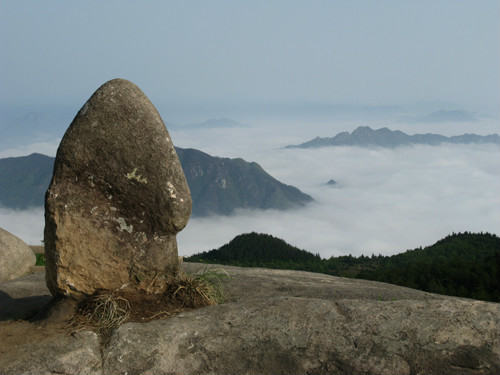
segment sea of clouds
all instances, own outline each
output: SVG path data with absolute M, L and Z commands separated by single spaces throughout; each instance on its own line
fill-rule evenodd
M 284 149 L 285 145 L 302 143 L 316 136 L 333 136 L 342 131 L 351 131 L 360 125 L 369 125 L 376 129 L 383 126 L 404 131 L 410 134 L 430 132 L 451 135 L 467 133 L 488 134 L 495 132 L 498 125 L 493 122 L 482 124 L 396 124 L 328 123 L 310 124 L 288 123 L 260 123 L 244 128 L 170 131 L 175 145 L 199 149 L 214 156 L 242 158 L 259 163 L 267 172 L 282 182 L 297 187 L 314 198 L 314 202 L 304 207 L 289 211 L 266 210 L 238 210 L 231 215 L 200 218 L 191 218 L 187 226 L 178 236 L 179 255 L 188 255 L 220 247 L 239 234 L 255 231 L 274 235 L 294 245 L 325 257 L 347 255 L 393 254 L 418 247 L 430 245 L 449 234 L 464 231 L 500 233 L 500 147 L 496 145 L 455 145 L 398 147 L 394 149 L 347 147 L 331 147 L 316 149 Z M 39 244 L 43 236 L 43 208 L 22 211 L 0 208 L 0 226 L 20 237 L 29 244 Z M 50 146 L 43 144 L 43 154 L 55 155 L 57 141 Z M 39 149 L 35 147 L 24 146 L 21 150 L 26 155 Z M 331 178 L 337 182 L 333 187 L 325 185 Z M 0 157 L 20 155 L 7 155 L 3 152 Z
M 466 231 L 500 233 L 500 147 L 493 145 L 443 145 L 438 147 L 428 146 L 403 147 L 394 149 L 369 149 L 354 147 L 337 147 L 314 149 L 278 149 L 260 150 L 247 160 L 257 161 L 267 171 L 282 182 L 295 186 L 314 198 L 315 202 L 303 208 L 291 211 L 238 211 L 228 217 L 206 218 L 194 218 L 179 236 L 181 253 L 188 254 L 219 247 L 240 233 L 253 231 L 273 234 L 296 246 L 326 257 L 351 254 L 355 255 L 392 254 L 430 244 L 453 232 Z M 325 184 L 332 178 L 338 183 L 330 187 Z

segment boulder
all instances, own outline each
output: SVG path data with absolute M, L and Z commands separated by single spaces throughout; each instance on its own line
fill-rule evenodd
M 88 374 L 236 374 L 500 374 L 500 304 L 438 295 L 378 282 L 343 278 L 305 272 L 222 266 L 232 277 L 224 283 L 227 300 L 225 304 L 182 312 L 173 317 L 144 323 L 125 323 L 114 332 L 108 345 L 102 347 L 101 357 L 97 357 L 99 342 L 91 332 L 81 332 L 75 335 L 62 335 L 65 319 L 61 314 L 59 330 L 48 328 L 57 323 L 53 317 L 51 323 L 40 319 L 31 323 L 21 321 L 0 323 L 0 373 Z M 0 284 L 0 309 L 2 305 L 2 292 L 8 292 L 14 300 L 30 294 L 37 288 L 22 287 L 17 293 L 12 282 Z M 207 266 L 185 263 L 181 266 L 187 272 L 195 272 Z M 15 335 L 27 331 L 33 334 Z
M 11 280 L 22 276 L 28 274 L 36 262 L 36 256 L 29 246 L 19 238 L 4 229 L 0 228 L 0 282 Z
M 127 80 L 115 79 L 104 84 L 94 93 L 77 114 L 61 141 L 56 156 L 52 180 L 45 196 L 45 229 L 46 279 L 48 287 L 54 296 L 68 296 L 78 299 L 102 289 L 108 290 L 143 291 L 150 293 L 161 293 L 168 281 L 168 277 L 176 274 L 178 267 L 176 234 L 185 227 L 191 212 L 191 196 L 182 168 L 168 132 L 158 112 L 143 92 L 135 85 Z

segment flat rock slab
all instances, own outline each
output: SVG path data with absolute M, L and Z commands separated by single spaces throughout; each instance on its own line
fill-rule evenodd
M 298 297 L 274 297 L 263 302 L 250 301 L 192 311 L 165 321 L 157 321 L 146 324 L 130 323 L 119 328 L 105 353 L 104 373 L 125 373 L 133 369 L 135 373 L 238 374 L 326 374 L 371 374 L 452 373 L 461 374 L 493 369 L 497 358 L 490 345 L 497 340 L 489 325 L 496 319 L 491 309 L 481 303 L 471 304 L 466 301 L 442 301 L 434 300 L 413 302 L 405 301 L 384 302 L 360 300 L 341 300 L 335 301 Z M 456 321 L 475 320 L 473 325 L 457 326 Z
M 76 337 L 66 335 L 64 340 L 61 331 L 46 332 L 37 344 L 33 338 L 18 342 L 16 349 L 0 354 L 0 373 L 19 373 L 166 374 L 203 374 L 207 373 L 230 374 L 415 374 L 495 374 L 500 372 L 500 304 L 442 296 L 377 282 L 341 278 L 305 272 L 214 266 L 226 270 L 232 277 L 226 282 L 227 304 L 184 312 L 171 318 L 144 323 L 126 323 L 117 330 L 96 363 L 98 343 L 89 331 Z M 10 322 L 0 323 L 0 342 L 17 325 L 30 325 L 31 329 L 45 329 L 42 322 Z M 51 367 L 48 360 L 30 362 L 32 349 L 41 357 L 57 360 L 58 368 Z M 184 268 L 190 271 L 203 270 L 204 265 L 184 264 Z M 84 360 L 79 360 L 73 350 L 78 343 Z M 0 288 L 6 294 L 6 282 Z M 11 298 L 17 298 L 10 287 Z

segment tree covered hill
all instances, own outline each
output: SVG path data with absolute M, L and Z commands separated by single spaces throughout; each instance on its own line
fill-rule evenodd
M 430 246 L 407 251 L 396 255 L 388 256 L 377 255 L 354 257 L 350 255 L 323 259 L 309 252 L 293 247 L 282 240 L 266 234 L 249 233 L 237 236 L 230 242 L 220 248 L 187 257 L 185 261 L 223 264 L 228 265 L 300 270 L 324 273 L 332 275 L 380 281 L 436 293 L 496 302 L 500 302 L 500 238 L 494 234 L 465 232 L 450 235 Z
M 319 255 L 314 255 L 307 251 L 299 249 L 287 243 L 283 240 L 267 234 L 260 234 L 253 232 L 251 233 L 238 235 L 228 243 L 219 248 L 188 257 L 185 261 L 214 263 L 248 267 L 262 267 L 288 269 L 307 269 L 311 266 L 309 270 L 314 271 L 315 265 L 320 263 L 321 259 Z

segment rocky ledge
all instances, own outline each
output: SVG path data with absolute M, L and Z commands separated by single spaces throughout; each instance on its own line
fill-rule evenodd
M 117 329 L 106 347 L 101 347 L 98 336 L 92 330 L 70 334 L 64 323 L 70 308 L 57 308 L 48 316 L 44 315 L 44 306 L 52 300 L 42 272 L 0 284 L 0 374 L 266 374 L 495 374 L 500 373 L 500 304 L 442 296 L 377 282 L 349 279 L 305 272 L 224 267 L 231 277 L 226 283 L 227 303 L 183 312 L 169 318 L 143 323 L 126 323 Z M 198 264 L 183 264 L 186 271 L 193 272 L 200 269 Z

